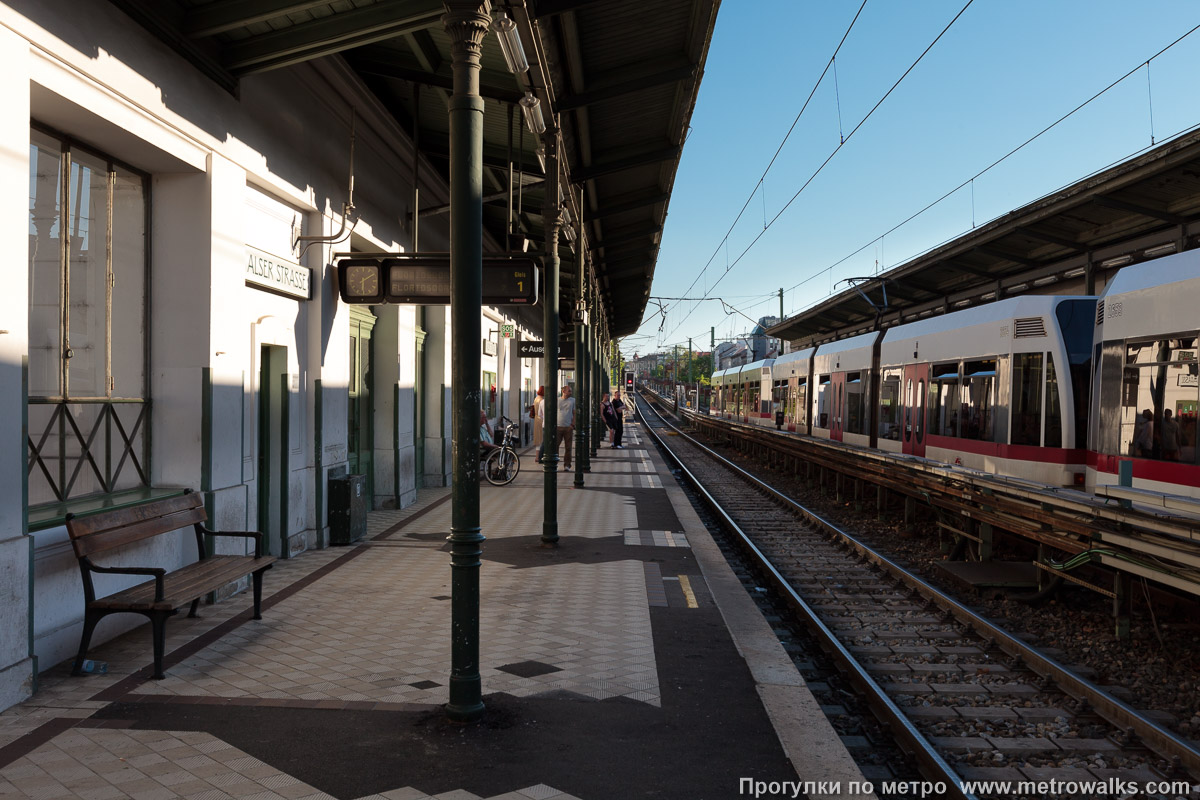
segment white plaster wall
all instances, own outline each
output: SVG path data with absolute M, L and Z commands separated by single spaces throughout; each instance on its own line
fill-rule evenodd
M 6 112 L 0 116 L 0 187 L 11 187 L 11 191 L 0 191 L 0 245 L 6 255 L 3 275 L 5 290 L 0 295 L 0 413 L 7 422 L 0 426 L 0 709 L 26 698 L 32 692 L 34 668 L 30 655 L 30 589 L 31 541 L 25 534 L 24 514 L 26 433 L 23 421 L 25 412 L 24 361 L 28 352 L 28 257 L 29 213 L 27 192 L 29 167 L 28 94 L 29 53 L 26 44 L 8 31 L 0 30 L 0 103 Z
M 411 159 L 405 134 L 337 58 L 245 78 L 235 97 L 206 78 L 108 3 L 79 3 L 72 0 L 10 0 L 0 4 L 0 85 L 6 109 L 0 128 L 0 200 L 10 213 L 0 215 L 8 291 L 0 295 L 0 370 L 13 379 L 0 381 L 0 408 L 17 420 L 25 406 L 19 368 L 28 347 L 26 283 L 28 121 L 31 117 L 150 174 L 150 367 L 153 485 L 205 489 L 215 528 L 253 529 L 257 524 L 256 400 L 259 346 L 267 342 L 288 347 L 291 386 L 287 528 L 297 549 L 324 541 L 325 516 L 316 499 L 329 472 L 346 466 L 348 309 L 337 301 L 331 263 L 347 243 L 313 246 L 301 260 L 314 270 L 311 302 L 274 296 L 244 285 L 245 199 L 249 186 L 297 211 L 306 233 L 336 233 L 347 192 L 351 106 L 355 110 L 355 238 L 371 249 L 396 251 L 410 239 Z M 29 692 L 31 640 L 42 670 L 72 655 L 77 644 L 83 603 L 78 571 L 62 528 L 24 536 L 24 472 L 24 434 L 12 425 L 0 431 L 0 497 L 0 636 L 0 708 Z M 416 308 L 385 310 L 387 342 L 377 341 L 376 494 L 392 498 L 398 468 L 401 506 L 415 500 L 415 448 L 425 447 L 425 486 L 446 485 L 450 478 L 450 309 L 431 307 L 426 318 L 426 440 L 416 441 L 413 428 Z M 195 558 L 194 547 L 183 536 L 147 545 L 138 557 L 172 567 Z M 212 471 L 203 470 L 203 378 L 212 377 Z M 422 219 L 420 239 L 425 250 L 447 250 L 447 216 Z M 140 617 L 110 617 L 97 633 L 96 642 L 140 622 Z M 444 185 L 422 185 L 423 206 L 449 202 Z M 520 376 L 508 369 L 506 399 L 519 398 Z M 322 414 L 317 418 L 314 388 L 323 385 Z M 399 458 L 392 444 L 396 425 L 400 436 Z M 321 429 L 320 472 L 315 441 Z

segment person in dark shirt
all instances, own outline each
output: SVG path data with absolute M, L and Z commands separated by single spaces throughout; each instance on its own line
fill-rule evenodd
M 625 409 L 626 407 L 621 398 L 619 389 L 613 395 L 612 406 L 615 420 L 613 444 L 613 448 L 618 449 L 624 449 L 621 443 L 623 431 L 623 422 Z

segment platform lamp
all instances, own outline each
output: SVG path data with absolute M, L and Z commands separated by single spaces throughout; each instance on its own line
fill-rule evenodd
M 515 74 L 520 74 L 528 71 L 529 67 L 517 29 L 516 23 L 502 11 L 496 14 L 494 22 L 497 35 L 502 52 L 508 67 Z
M 546 131 L 546 124 L 540 106 L 540 99 L 530 92 L 527 92 L 519 101 L 527 126 L 534 134 L 539 136 Z

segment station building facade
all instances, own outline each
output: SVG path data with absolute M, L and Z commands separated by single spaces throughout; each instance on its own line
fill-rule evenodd
M 246 77 L 235 95 L 221 89 L 109 3 L 33 0 L 0 4 L 0 205 L 0 244 L 5 287 L 0 300 L 0 709 L 35 692 L 38 673 L 74 655 L 84 614 L 82 588 L 64 517 L 189 489 L 201 491 L 214 529 L 263 530 L 271 553 L 285 558 L 328 543 L 328 480 L 342 474 L 364 474 L 373 507 L 407 506 L 422 486 L 447 486 L 451 476 L 450 309 L 445 306 L 348 306 L 337 299 L 335 253 L 405 251 L 414 237 L 411 141 L 349 68 L 336 57 Z M 539 338 L 497 309 L 484 308 L 481 386 L 488 417 L 520 419 L 540 382 L 540 362 L 517 357 L 517 339 Z M 183 538 L 148 545 L 130 558 L 169 567 L 196 558 Z M 418 232 L 422 251 L 448 250 L 448 217 L 430 216 Z M 428 165 L 418 171 L 421 204 L 448 204 L 449 188 Z M 140 623 L 136 615 L 117 615 L 100 624 L 97 642 Z M 135 581 L 112 576 L 107 592 Z

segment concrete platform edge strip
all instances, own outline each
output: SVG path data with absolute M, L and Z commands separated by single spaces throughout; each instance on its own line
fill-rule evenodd
M 736 646 L 753 675 L 757 690 L 785 753 L 800 777 L 813 780 L 838 781 L 844 788 L 852 781 L 863 782 L 865 778 L 757 607 L 747 594 L 683 492 L 676 484 L 656 450 L 650 453 L 658 469 L 664 489 L 678 516 L 709 589 Z M 839 795 L 847 800 L 875 799 L 875 794 Z

